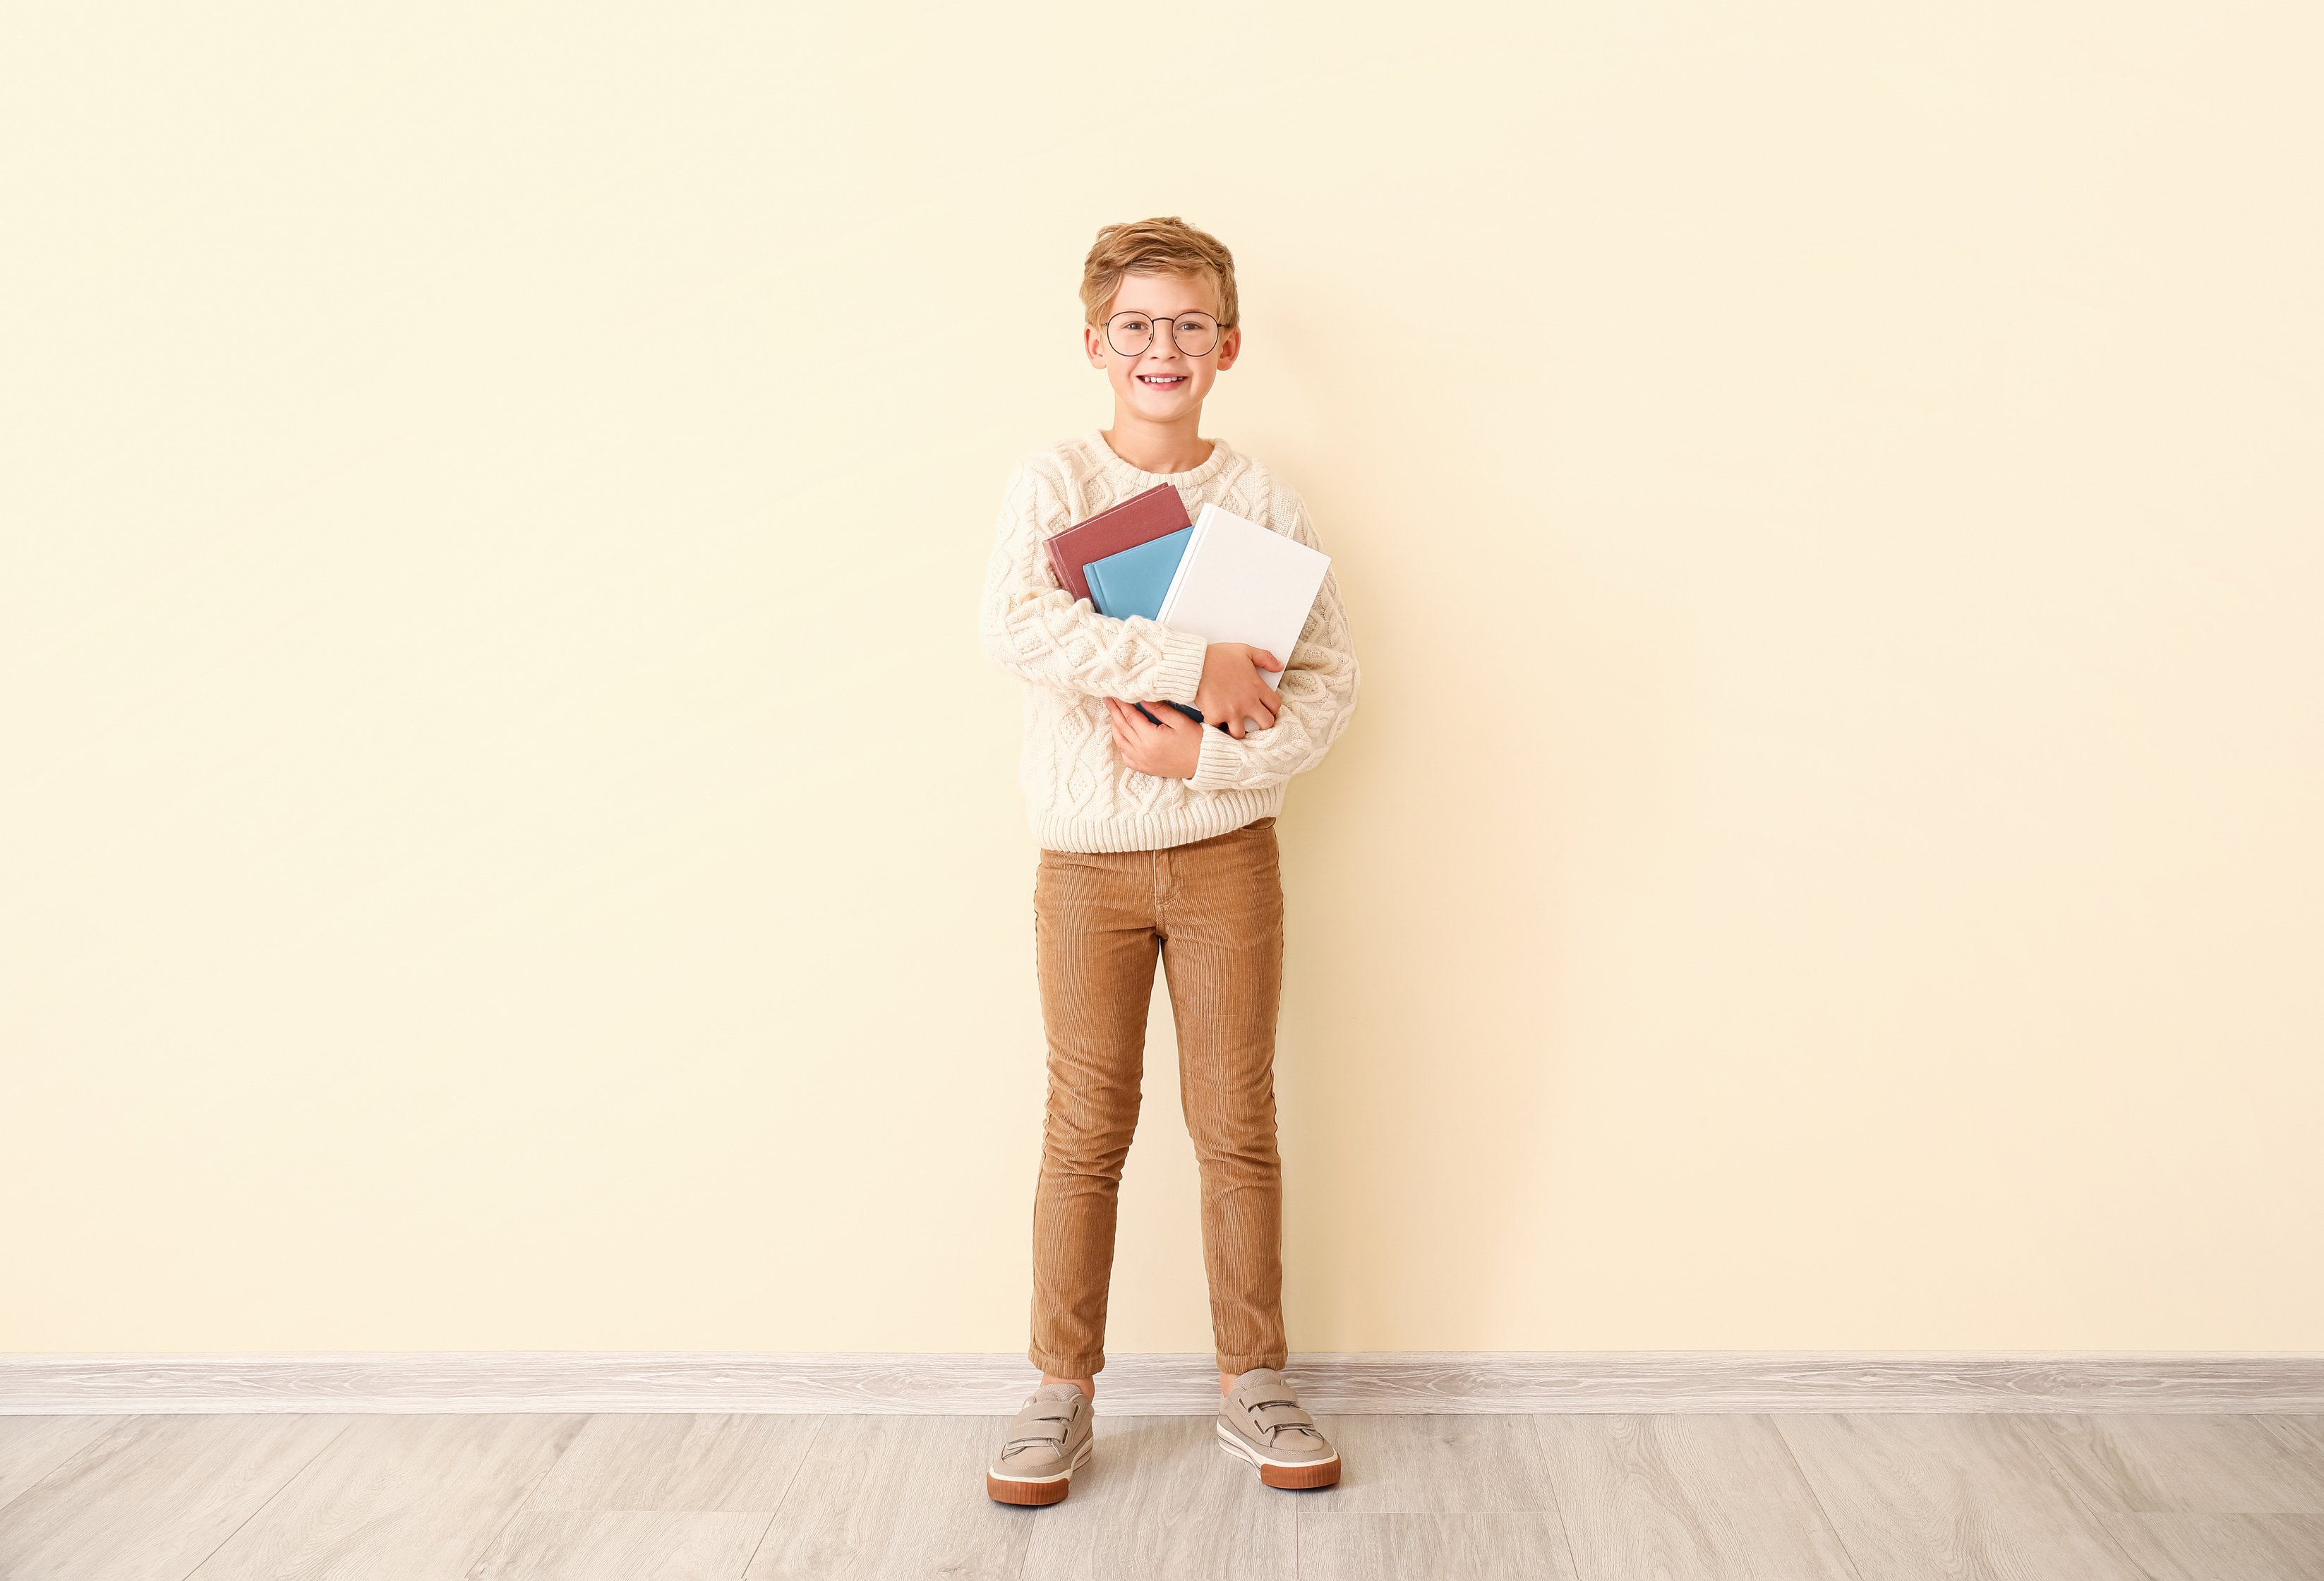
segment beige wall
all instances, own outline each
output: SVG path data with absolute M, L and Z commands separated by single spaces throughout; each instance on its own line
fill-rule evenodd
M 1102 221 L 1176 211 L 1220 232 L 1242 259 L 1250 355 L 1222 384 L 1211 425 L 1296 481 L 1336 557 L 1366 676 L 1352 728 L 1285 810 L 1292 934 L 1280 1057 L 1296 1347 L 2324 1347 L 2324 134 L 2312 6 L 1976 5 L 1184 10 L 938 7 L 796 22 L 790 7 L 48 7 L 0 23 L 0 1349 L 545 1347 L 1018 1348 L 1041 1081 L 1013 681 L 980 656 L 973 613 L 1003 476 L 1019 454 L 1105 414 L 1075 348 L 1077 257 Z M 1159 1011 L 1148 1116 L 1127 1188 L 1115 1349 L 1205 1348 L 1192 1171 Z

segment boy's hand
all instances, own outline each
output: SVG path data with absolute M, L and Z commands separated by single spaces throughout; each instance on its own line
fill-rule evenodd
M 1195 702 L 1208 724 L 1223 724 L 1231 736 L 1244 738 L 1246 717 L 1260 721 L 1262 729 L 1275 725 L 1278 706 L 1278 693 L 1261 677 L 1260 670 L 1280 671 L 1284 665 L 1265 649 L 1243 643 L 1214 643 L 1207 645 Z
M 1203 732 L 1209 726 L 1196 723 L 1165 702 L 1149 703 L 1148 709 L 1162 724 L 1149 723 L 1130 703 L 1108 696 L 1104 700 L 1109 712 L 1114 743 L 1124 762 L 1134 770 L 1159 777 L 1192 778 L 1199 765 Z

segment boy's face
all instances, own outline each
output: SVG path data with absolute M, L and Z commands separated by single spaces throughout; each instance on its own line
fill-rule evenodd
M 1199 275 L 1134 274 L 1124 277 L 1107 315 L 1135 312 L 1173 320 L 1171 326 L 1155 322 L 1149 346 L 1139 356 L 1126 357 L 1111 348 L 1103 325 L 1085 327 L 1085 347 L 1093 366 L 1106 371 L 1119 407 L 1158 425 L 1184 421 L 1196 414 L 1218 372 L 1231 366 L 1240 350 L 1240 328 L 1222 329 L 1214 347 L 1200 356 L 1188 356 L 1175 345 L 1176 316 L 1189 311 L 1216 316 L 1219 305 L 1215 281 L 1207 272 Z

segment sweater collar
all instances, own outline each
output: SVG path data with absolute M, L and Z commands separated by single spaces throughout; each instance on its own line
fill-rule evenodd
M 1212 437 L 1213 453 L 1204 463 L 1191 469 L 1174 473 L 1152 473 L 1138 467 L 1119 457 L 1106 441 L 1102 430 L 1093 428 L 1084 434 L 1084 442 L 1102 468 L 1131 485 L 1131 492 L 1140 492 L 1164 483 L 1189 488 L 1208 481 L 1224 469 L 1235 453 L 1224 439 Z

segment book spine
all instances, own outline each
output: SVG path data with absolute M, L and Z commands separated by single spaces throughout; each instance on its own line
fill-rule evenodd
M 1174 612 L 1180 589 L 1185 583 L 1190 568 L 1201 551 L 1215 506 L 1206 501 L 1198 513 L 1163 598 L 1156 618 L 1157 624 L 1167 625 Z

